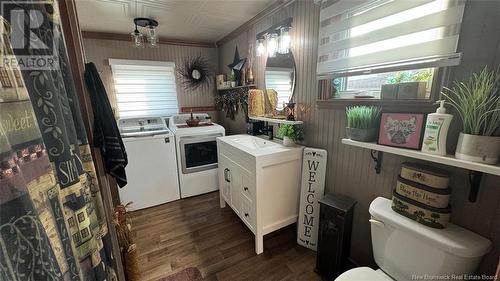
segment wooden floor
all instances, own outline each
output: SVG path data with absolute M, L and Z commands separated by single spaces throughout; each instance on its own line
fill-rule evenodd
M 315 253 L 296 244 L 296 226 L 292 225 L 265 236 L 264 241 L 264 254 L 256 255 L 254 249 L 254 237 L 250 230 L 244 225 L 230 207 L 219 209 L 219 192 L 214 192 L 207 194 L 177 201 L 132 213 L 132 230 L 139 250 L 142 281 L 146 281 L 159 279 L 180 271 L 188 267 L 197 267 L 206 280 L 322 280 L 313 270 L 315 262 Z

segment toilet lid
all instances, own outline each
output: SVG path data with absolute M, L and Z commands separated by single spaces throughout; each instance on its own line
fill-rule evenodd
M 343 273 L 334 280 L 337 281 L 393 281 L 393 279 L 388 276 L 380 270 L 376 271 L 368 267 L 359 267 L 347 271 Z

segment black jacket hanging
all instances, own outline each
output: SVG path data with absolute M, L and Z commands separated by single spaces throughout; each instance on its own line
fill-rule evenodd
M 125 186 L 127 182 L 125 168 L 128 162 L 126 151 L 112 110 L 105 88 L 93 62 L 85 64 L 85 79 L 89 93 L 91 98 L 94 117 L 93 136 L 93 145 L 100 148 L 103 157 L 105 161 L 105 166 L 108 173 L 116 179 L 118 185 L 121 187 Z

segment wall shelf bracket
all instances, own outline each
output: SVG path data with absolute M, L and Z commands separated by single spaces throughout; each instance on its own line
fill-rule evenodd
M 469 181 L 470 187 L 469 196 L 468 198 L 469 202 L 476 202 L 481 182 L 483 174 L 483 172 L 476 171 L 470 170 L 469 173 Z
M 383 157 L 383 153 L 382 151 L 370 150 L 370 155 L 373 160 L 375 163 L 375 170 L 377 174 L 380 174 L 381 170 L 381 168 Z

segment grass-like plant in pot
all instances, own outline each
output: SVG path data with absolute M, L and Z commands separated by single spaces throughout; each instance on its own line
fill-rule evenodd
M 304 139 L 303 138 L 303 130 L 301 126 L 297 125 L 287 124 L 282 124 L 278 129 L 277 136 L 283 138 L 283 144 L 286 146 L 292 146 L 294 145 L 296 141 Z
M 481 72 L 473 74 L 469 80 L 464 82 L 459 82 L 455 81 L 452 88 L 445 88 L 443 94 L 457 111 L 460 116 L 463 123 L 463 131 L 460 133 L 455 154 L 456 158 L 476 162 L 491 164 L 497 164 L 500 154 L 500 69 L 493 70 L 486 67 Z
M 377 137 L 377 133 L 380 122 L 381 108 L 376 106 L 354 106 L 346 108 L 347 122 L 347 127 L 346 129 L 347 137 L 353 140 L 366 142 L 370 142 L 375 141 Z

